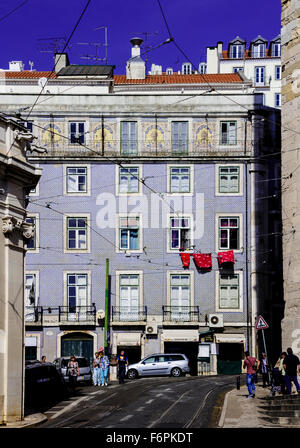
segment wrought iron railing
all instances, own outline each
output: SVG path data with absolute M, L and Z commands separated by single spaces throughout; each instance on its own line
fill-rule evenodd
M 171 322 L 198 322 L 199 320 L 199 307 L 197 306 L 164 306 L 162 307 L 163 311 L 163 321 L 166 322 L 166 321 Z
M 112 309 L 112 321 L 115 322 L 133 322 L 146 321 L 147 319 L 147 308 L 146 306 L 138 307 L 119 307 L 113 306 Z
M 96 325 L 96 308 L 94 303 L 90 306 L 59 306 L 59 324 L 68 323 L 80 323 L 91 324 Z
M 42 325 L 43 321 L 43 307 L 39 306 L 26 306 L 25 309 L 25 323 L 28 324 L 33 323 Z

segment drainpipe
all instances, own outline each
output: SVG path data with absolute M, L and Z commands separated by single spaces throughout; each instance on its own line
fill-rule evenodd
M 245 167 L 245 249 L 246 265 L 245 263 L 246 269 L 246 306 L 247 324 L 246 328 L 247 338 L 247 350 L 251 353 L 250 335 L 249 322 L 249 261 L 250 263 L 249 256 L 249 250 L 248 243 L 249 245 L 248 224 L 248 208 L 249 204 L 248 197 L 248 162 L 246 162 Z M 244 152 L 246 156 L 247 150 L 247 118 L 243 120 L 245 124 L 244 135 Z
M 106 279 L 105 298 L 105 317 L 104 336 L 104 345 L 105 353 L 107 356 L 108 346 L 108 332 L 109 312 L 109 260 L 107 257 L 106 262 Z

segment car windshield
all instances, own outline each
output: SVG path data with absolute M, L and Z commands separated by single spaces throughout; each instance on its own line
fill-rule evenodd
M 88 363 L 87 359 L 83 358 L 76 358 L 75 361 L 78 362 L 78 366 L 81 367 L 89 367 L 89 363 Z M 62 367 L 67 367 L 67 366 L 70 361 L 70 359 L 63 359 L 62 362 Z

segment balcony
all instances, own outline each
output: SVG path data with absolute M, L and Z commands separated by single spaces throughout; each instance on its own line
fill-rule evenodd
M 162 306 L 163 314 L 163 323 L 174 324 L 198 324 L 199 320 L 199 306 Z
M 26 306 L 25 309 L 25 324 L 28 326 L 32 325 L 37 326 L 41 326 L 43 323 L 43 308 L 40 306 Z
M 25 323 L 27 327 L 33 325 L 36 326 L 54 326 L 65 325 L 72 326 L 89 325 L 96 326 L 96 308 L 94 303 L 90 306 L 78 306 L 72 307 L 68 306 L 48 307 L 44 306 L 26 307 L 25 312 Z
M 112 314 L 111 319 L 113 324 L 126 325 L 132 324 L 136 324 L 145 325 L 147 318 L 147 306 L 139 307 L 120 307 L 112 306 Z

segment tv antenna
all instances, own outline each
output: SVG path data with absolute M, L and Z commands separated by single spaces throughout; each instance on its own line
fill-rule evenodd
M 94 28 L 94 31 L 100 30 L 104 30 L 104 35 L 105 43 L 100 45 L 103 46 L 105 47 L 105 56 L 102 60 L 106 63 L 104 64 L 107 65 L 108 51 L 108 43 L 107 39 L 108 27 L 106 26 L 102 26 Z
M 145 58 L 146 71 L 147 71 L 148 53 L 152 46 L 148 44 L 149 36 L 155 36 L 159 34 L 159 32 L 157 31 L 152 32 L 144 31 L 142 32 L 134 32 L 134 34 L 138 35 L 142 34 L 144 37 Z
M 42 53 L 50 53 L 54 54 L 60 52 L 64 47 L 67 40 L 68 39 L 64 36 L 65 37 L 52 37 L 42 38 L 38 39 L 39 44 L 38 45 L 38 50 Z M 69 46 L 65 49 L 70 49 L 70 44 Z
M 79 45 L 94 46 L 96 49 L 96 54 L 95 56 L 87 54 L 80 57 L 83 59 L 92 59 L 96 61 L 97 64 L 98 62 L 99 61 L 104 61 L 106 65 L 107 63 L 107 58 L 100 58 L 99 55 L 99 47 L 100 47 L 104 44 L 96 42 L 91 42 L 93 43 L 86 42 L 77 42 L 77 45 Z

